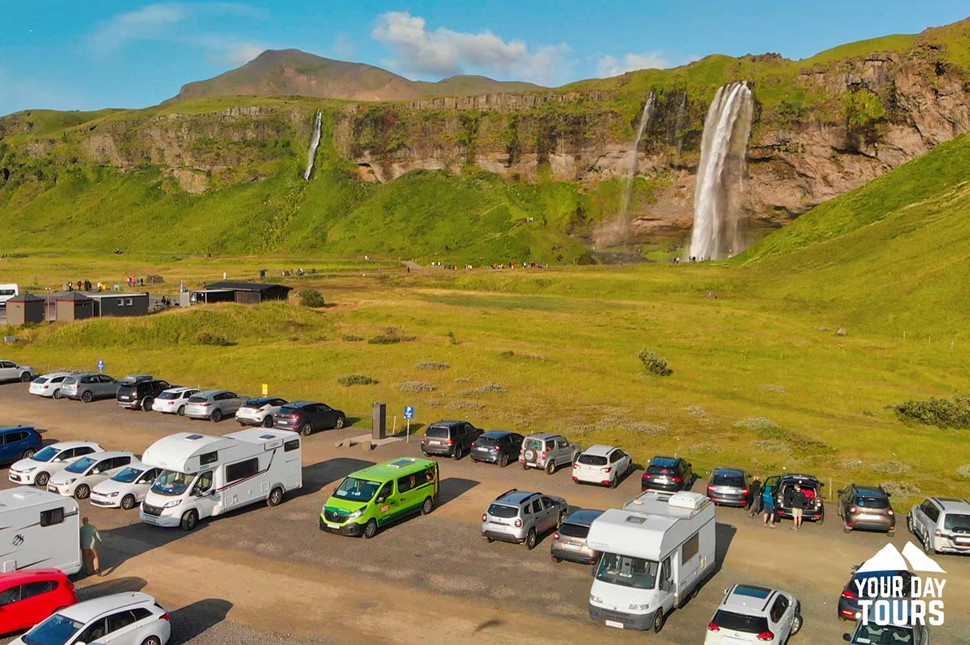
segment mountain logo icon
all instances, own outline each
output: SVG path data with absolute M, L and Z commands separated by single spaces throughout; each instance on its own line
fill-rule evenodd
M 901 553 L 893 544 L 888 544 L 879 551 L 857 569 L 857 573 L 891 571 L 909 571 L 913 573 L 925 573 L 942 574 L 946 571 L 936 562 L 911 542 L 907 542 Z
M 25 538 L 22 534 L 18 534 L 13 537 L 12 544 L 15 548 L 21 546 L 25 542 Z

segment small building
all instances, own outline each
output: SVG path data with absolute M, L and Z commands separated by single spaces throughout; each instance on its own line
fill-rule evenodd
M 220 281 L 206 286 L 204 289 L 193 291 L 190 296 L 190 304 L 197 304 L 223 302 L 234 302 L 244 304 L 257 304 L 264 301 L 273 300 L 286 301 L 292 288 L 284 285 L 265 283 L 253 283 L 229 281 Z
M 149 311 L 150 301 L 149 293 L 134 293 L 112 292 L 110 293 L 92 293 L 87 295 L 94 301 L 94 317 L 115 317 L 148 315 Z
M 45 299 L 30 293 L 22 293 L 6 301 L 7 325 L 16 326 L 33 323 L 38 323 L 45 322 L 46 318 L 46 303 Z
M 95 316 L 95 301 L 90 297 L 80 292 L 73 291 L 57 295 L 56 299 L 55 316 L 56 320 L 60 322 L 68 322 L 90 318 Z

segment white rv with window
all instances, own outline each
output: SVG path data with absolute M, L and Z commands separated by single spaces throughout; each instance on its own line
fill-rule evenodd
M 181 526 L 184 530 L 192 530 L 200 519 L 220 515 L 244 506 L 265 500 L 271 507 L 279 504 L 287 491 L 302 488 L 301 438 L 296 432 L 257 428 L 219 436 L 190 433 L 178 433 L 157 441 L 146 450 L 142 458 L 143 463 L 161 470 L 140 508 L 140 519 L 146 523 L 167 527 Z
M 8 283 L 4 284 L 0 284 L 0 307 L 5 307 L 7 301 L 19 295 L 19 288 L 17 284 Z
M 713 574 L 715 565 L 715 508 L 704 495 L 685 491 L 677 492 L 647 491 L 621 508 L 608 510 L 592 521 L 586 542 L 591 549 L 601 552 L 589 598 L 589 617 L 610 627 L 659 631 L 672 608 L 683 606 L 709 576 Z
M 0 491 L 0 571 L 6 572 L 29 568 L 56 568 L 69 575 L 76 573 L 82 568 L 79 534 L 79 514 L 78 505 L 73 499 L 30 487 L 18 487 Z

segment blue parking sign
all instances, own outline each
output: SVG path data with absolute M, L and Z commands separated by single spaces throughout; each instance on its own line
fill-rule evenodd
M 405 419 L 409 419 L 409 420 L 414 418 L 414 407 L 412 406 L 405 406 L 404 411 L 404 415 Z
M 103 372 L 103 370 L 105 366 L 103 359 L 99 359 L 97 363 L 97 365 L 99 372 Z

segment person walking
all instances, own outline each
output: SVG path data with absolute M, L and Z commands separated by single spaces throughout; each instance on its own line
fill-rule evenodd
M 764 525 L 769 528 L 773 529 L 777 528 L 775 521 L 775 501 L 773 491 L 773 489 L 769 487 L 765 487 L 762 493 L 762 498 Z
M 94 573 L 100 576 L 101 572 L 98 553 L 97 550 L 102 542 L 98 529 L 94 525 L 89 523 L 89 518 L 85 516 L 82 520 L 82 525 L 80 529 L 80 543 L 82 554 L 84 570 L 87 575 Z
M 806 497 L 800 486 L 797 483 L 791 495 L 791 505 L 794 524 L 791 528 L 791 530 L 795 531 L 799 530 L 802 524 L 804 507 L 805 507 Z
M 756 475 L 753 480 L 749 488 L 749 501 L 750 517 L 755 517 L 760 514 L 763 506 L 762 493 L 761 477 Z

